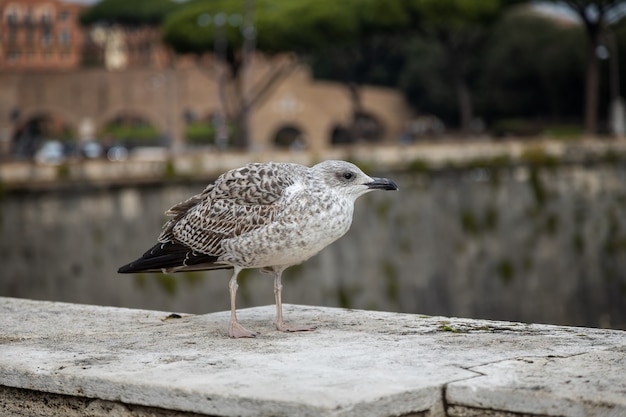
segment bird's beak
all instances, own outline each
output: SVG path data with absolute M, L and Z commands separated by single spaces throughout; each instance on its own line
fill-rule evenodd
M 370 189 L 395 190 L 398 190 L 398 186 L 392 181 L 388 179 L 384 178 L 372 178 L 373 181 L 363 184 L 365 185 Z

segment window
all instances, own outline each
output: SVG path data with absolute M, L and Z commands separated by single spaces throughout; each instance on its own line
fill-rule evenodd
M 68 10 L 62 10 L 59 12 L 58 19 L 60 21 L 67 21 L 69 18 L 70 14 Z
M 14 63 L 18 61 L 20 57 L 20 52 L 18 51 L 13 50 L 8 52 L 7 59 L 9 62 Z
M 17 23 L 18 19 L 18 17 L 15 11 L 9 11 L 6 15 L 6 20 L 8 24 L 13 24 Z
M 51 24 L 52 20 L 53 20 L 54 10 L 50 5 L 43 5 L 37 9 L 36 15 L 37 15 L 39 21 L 43 24 Z
M 33 23 L 33 16 L 32 9 L 29 8 L 26 13 L 24 17 L 24 22 L 28 24 Z
M 52 31 L 48 28 L 44 28 L 42 36 L 42 45 L 45 46 L 49 46 L 52 42 Z
M 17 5 L 11 4 L 7 6 L 5 15 L 7 23 L 12 24 L 18 23 L 20 18 L 21 12 L 21 8 Z
M 59 41 L 61 45 L 66 45 L 70 43 L 70 39 L 71 39 L 70 33 L 68 29 L 62 29 L 59 34 Z

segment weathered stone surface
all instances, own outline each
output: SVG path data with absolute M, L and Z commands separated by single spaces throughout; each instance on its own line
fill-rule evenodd
M 607 351 L 591 351 L 572 356 L 550 355 L 546 357 L 527 356 L 488 364 L 472 368 L 474 372 L 479 372 L 482 376 L 468 380 L 451 383 L 447 388 L 447 402 L 485 408 L 500 409 L 544 415 L 573 416 L 579 417 L 590 416 L 626 416 L 626 344 Z M 575 336 L 582 338 L 589 337 L 582 331 Z
M 505 416 L 509 413 L 569 416 L 590 415 L 624 415 L 626 411 L 626 332 L 620 331 L 450 318 L 288 305 L 285 310 L 288 320 L 320 325 L 316 332 L 288 334 L 277 332 L 272 325 L 274 306 L 243 309 L 239 321 L 261 331 L 260 337 L 250 340 L 236 340 L 226 337 L 228 312 L 167 318 L 171 313 L 4 298 L 0 298 L 0 385 L 101 401 L 92 406 L 115 407 L 124 417 L 129 404 L 165 410 L 223 416 L 281 415 L 290 416 L 349 416 L 446 415 L 446 410 L 458 412 L 489 408 Z M 0 406 L 6 407 L 7 398 L 0 395 Z
M 206 415 L 127 404 L 90 398 L 48 393 L 17 388 L 12 388 L 0 386 L 0 415 L 4 417 L 8 416 L 13 417 L 56 417 L 60 416 L 65 417 L 195 417 L 202 417 Z

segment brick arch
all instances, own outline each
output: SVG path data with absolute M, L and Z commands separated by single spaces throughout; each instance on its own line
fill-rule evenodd
M 326 136 L 325 132 L 329 131 L 335 120 L 327 118 L 313 120 L 304 116 L 302 117 L 297 117 L 274 120 L 270 123 L 266 124 L 260 132 L 260 134 L 256 139 L 256 143 L 261 145 L 265 148 L 270 148 L 274 147 L 274 137 L 278 130 L 285 126 L 295 126 L 307 136 L 307 141 L 306 145 L 307 149 L 315 150 L 326 147 L 324 140 Z
M 68 111 L 65 109 L 55 108 L 51 106 L 40 106 L 34 107 L 30 107 L 20 108 L 20 120 L 24 120 L 38 115 L 45 114 L 49 114 L 57 116 L 72 125 L 78 125 L 79 120 L 75 113 Z
M 41 107 L 28 107 L 20 110 L 21 112 L 18 123 L 15 124 L 14 129 L 15 130 L 22 126 L 26 122 L 38 116 L 45 115 L 49 115 L 57 117 L 72 128 L 76 132 L 78 132 L 79 121 L 76 115 L 61 109 L 43 106 Z

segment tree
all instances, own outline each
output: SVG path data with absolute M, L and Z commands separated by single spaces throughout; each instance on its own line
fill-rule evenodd
M 80 19 L 81 24 L 88 25 L 99 23 L 118 24 L 125 26 L 137 26 L 146 25 L 155 26 L 160 24 L 168 14 L 175 10 L 179 6 L 174 0 L 102 0 L 86 10 L 81 14 Z
M 230 118 L 241 122 L 253 106 L 260 102 L 273 87 L 300 62 L 308 60 L 313 53 L 332 47 L 344 46 L 360 38 L 382 30 L 386 30 L 408 22 L 402 0 L 348 0 L 340 2 L 333 0 L 293 0 L 280 2 L 268 0 L 248 0 L 248 11 L 242 10 L 242 1 L 230 0 L 216 0 L 209 2 L 190 2 L 167 19 L 164 28 L 164 40 L 178 52 L 189 52 L 199 54 L 214 51 L 227 69 L 222 75 L 224 81 L 221 85 L 232 85 L 233 94 L 222 94 L 224 106 Z M 254 26 L 256 48 L 269 55 L 277 56 L 274 66 L 257 85 L 250 87 L 248 94 L 243 94 L 242 75 L 246 53 L 244 33 L 246 29 L 236 25 L 222 23 L 219 27 L 215 27 L 215 16 L 243 16 L 241 24 L 245 22 Z M 241 139 L 237 145 L 244 147 L 247 140 Z M 237 123 L 243 128 L 246 123 Z M 285 59 L 286 56 L 299 59 Z
M 342 37 L 328 40 L 317 45 L 311 45 L 307 50 L 308 54 L 300 54 L 303 59 L 307 59 L 313 68 L 315 77 L 330 79 L 341 82 L 347 87 L 352 103 L 352 121 L 348 129 L 352 141 L 366 138 L 366 126 L 370 125 L 368 117 L 362 106 L 361 97 L 361 88 L 362 84 L 397 85 L 398 67 L 403 66 L 406 41 L 398 36 L 410 26 L 410 17 L 402 1 L 361 0 L 341 2 L 342 6 L 349 14 L 345 19 L 350 19 L 350 23 L 354 30 Z M 345 20 L 334 19 L 333 24 L 343 24 Z
M 309 59 L 313 72 L 313 76 L 318 79 L 328 79 L 340 82 L 347 87 L 351 99 L 352 109 L 352 120 L 346 131 L 349 135 L 349 141 L 367 139 L 373 132 L 369 117 L 362 104 L 361 93 L 363 85 L 379 85 L 393 87 L 397 87 L 399 76 L 407 58 L 407 42 L 390 33 L 376 33 L 343 45 L 331 45 L 317 51 L 310 55 Z
M 163 25 L 163 40 L 178 53 L 191 53 L 200 56 L 213 52 L 214 62 L 221 64 L 210 74 L 218 79 L 219 94 L 224 117 L 234 122 L 236 126 L 233 143 L 236 147 L 245 148 L 248 144 L 247 118 L 251 108 L 258 104 L 276 84 L 295 68 L 295 61 L 288 56 L 283 56 L 272 61 L 270 68 L 255 85 L 245 86 L 244 70 L 258 41 L 257 33 L 268 33 L 263 39 L 271 43 L 267 26 L 282 9 L 282 3 L 274 3 L 268 0 L 216 0 L 209 2 L 198 0 L 186 3 L 177 11 L 169 16 Z
M 446 61 L 445 66 L 451 83 L 454 88 L 458 107 L 461 131 L 466 133 L 470 131 L 474 115 L 474 106 L 472 98 L 470 76 L 472 71 L 471 64 L 475 58 L 482 53 L 487 41 L 490 29 L 501 15 L 503 11 L 512 2 L 501 0 L 409 0 L 409 8 L 415 15 L 417 20 L 415 27 L 424 38 L 437 42 L 442 47 Z
M 492 123 L 502 119 L 533 120 L 540 124 L 546 121 L 557 122 L 569 121 L 580 117 L 583 101 L 579 93 L 584 85 L 584 52 L 578 47 L 585 39 L 585 33 L 579 25 L 564 25 L 552 18 L 543 16 L 525 7 L 512 10 L 508 13 L 496 24 L 488 46 L 481 60 L 482 65 L 476 100 L 487 120 Z
M 603 32 L 610 21 L 619 20 L 623 15 L 625 4 L 624 0 L 551 0 L 551 2 L 566 6 L 580 18 L 584 25 L 588 41 L 587 46 L 585 96 L 584 115 L 584 128 L 586 133 L 592 135 L 596 133 L 598 128 L 599 61 L 597 53 L 598 48 L 601 44 Z

